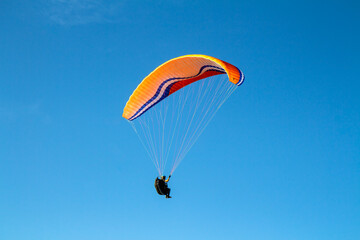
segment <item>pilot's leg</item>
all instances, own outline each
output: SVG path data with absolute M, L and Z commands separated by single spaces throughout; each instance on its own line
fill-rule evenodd
M 167 189 L 166 198 L 171 198 L 170 193 L 170 188 Z

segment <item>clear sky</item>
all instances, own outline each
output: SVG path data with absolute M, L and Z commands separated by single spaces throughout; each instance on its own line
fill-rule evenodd
M 144 1 L 136 0 L 105 1 L 97 0 L 36 0 L 32 1 L 2 0 L 0 4 L 0 240 L 122 240 L 183 239 L 305 240 L 360 240 L 360 29 L 359 1 L 193 1 L 173 0 Z M 223 106 L 176 171 L 170 184 L 173 198 L 168 200 L 156 194 L 153 184 L 157 172 L 129 124 L 121 116 L 126 101 L 139 82 L 158 65 L 174 57 L 198 53 L 218 57 L 239 67 L 246 75 L 245 82 Z

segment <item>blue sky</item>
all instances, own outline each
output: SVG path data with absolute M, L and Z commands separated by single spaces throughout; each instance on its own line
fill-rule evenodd
M 0 239 L 12 240 L 145 239 L 267 239 L 271 240 L 310 239 L 360 239 L 360 85 L 359 81 L 360 33 L 359 3 L 355 1 L 142 1 L 59 0 L 10 1 L 0 1 Z M 223 106 L 174 174 L 171 184 L 173 198 L 168 200 L 157 195 L 153 186 L 156 171 L 129 124 L 121 116 L 124 104 L 141 79 L 163 62 L 178 56 L 195 53 L 210 55 L 232 63 L 242 69 L 246 76 L 245 82 Z

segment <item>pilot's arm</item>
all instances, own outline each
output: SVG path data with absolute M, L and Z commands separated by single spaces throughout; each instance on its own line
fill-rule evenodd
M 164 181 L 167 182 L 170 180 L 171 175 L 169 175 L 168 179 Z

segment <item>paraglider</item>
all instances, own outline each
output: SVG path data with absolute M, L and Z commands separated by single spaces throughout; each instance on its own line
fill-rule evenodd
M 164 171 L 170 171 L 170 177 L 194 144 L 220 107 L 244 80 L 244 74 L 236 67 L 231 64 L 216 58 L 204 55 L 186 55 L 169 60 L 158 67 L 146 77 L 142 81 L 134 91 L 127 102 L 123 112 L 123 117 L 128 120 L 136 133 L 150 158 L 153 162 L 158 172 L 158 176 L 164 176 Z M 167 182 L 162 177 L 155 180 L 155 186 L 158 193 L 169 197 L 170 190 L 167 186 Z M 172 162 L 169 169 L 168 160 Z
M 170 190 L 171 190 L 168 186 L 167 182 L 170 180 L 171 175 L 170 174 L 167 180 L 165 176 L 160 177 L 162 178 L 156 177 L 154 185 L 156 190 L 159 195 L 166 195 L 166 198 L 171 198 L 170 194 Z

